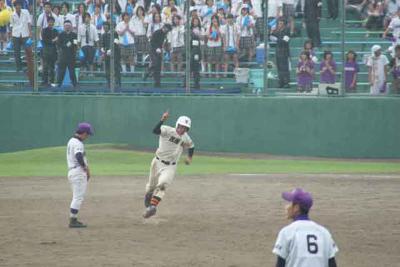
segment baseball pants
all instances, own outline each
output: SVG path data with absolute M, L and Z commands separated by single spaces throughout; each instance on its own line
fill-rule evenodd
M 87 188 L 87 174 L 82 170 L 83 169 L 79 167 L 74 169 L 73 169 L 68 172 L 68 179 L 70 183 L 73 194 L 73 196 L 70 207 L 72 209 L 79 210 L 82 204 Z
M 176 165 L 168 165 L 163 163 L 155 157 L 152 161 L 150 169 L 149 180 L 146 186 L 146 194 L 153 192 L 153 196 L 157 196 L 160 200 L 164 197 L 166 188 L 171 184 L 175 176 L 176 172 Z

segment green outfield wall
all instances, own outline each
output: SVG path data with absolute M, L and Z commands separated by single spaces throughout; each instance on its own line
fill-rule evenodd
M 312 156 L 362 158 L 400 158 L 400 98 L 347 97 L 343 98 L 337 97 L 316 98 L 312 97 L 258 97 L 166 96 L 131 96 L 33 95 L 0 95 L 0 115 L 1 123 L 0 140 L 1 152 L 21 150 L 33 148 L 64 145 L 73 132 L 78 121 L 89 121 L 94 125 L 95 134 L 89 143 L 127 143 L 139 148 L 155 148 L 158 143 L 157 138 L 151 132 L 163 111 L 169 109 L 172 116 L 167 124 L 174 125 L 179 114 L 192 117 L 193 123 L 190 133 L 198 150 L 222 152 L 265 153 L 277 155 Z

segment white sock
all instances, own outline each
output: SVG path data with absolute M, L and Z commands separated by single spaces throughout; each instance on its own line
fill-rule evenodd
M 126 65 L 125 64 L 121 64 L 122 69 L 122 73 L 123 71 L 125 74 L 126 70 Z
M 77 218 L 77 214 L 70 213 L 70 218 Z

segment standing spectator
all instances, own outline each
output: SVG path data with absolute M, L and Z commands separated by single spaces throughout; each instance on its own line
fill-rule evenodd
M 200 65 L 201 59 L 200 36 L 197 33 L 193 32 L 193 28 L 192 28 L 190 44 L 191 44 L 191 48 L 190 53 L 191 51 L 190 62 L 190 75 L 193 75 L 194 83 L 194 88 L 196 89 L 200 89 L 200 77 L 201 63 Z M 185 87 L 186 85 L 186 81 L 187 77 L 185 72 L 185 77 L 183 86 Z
M 54 85 L 55 71 L 55 65 L 57 58 L 57 51 L 56 44 L 58 40 L 58 31 L 54 27 L 55 20 L 53 17 L 49 17 L 47 21 L 48 26 L 43 30 L 41 35 L 43 44 L 43 79 L 42 83 L 44 86 L 48 86 L 50 82 L 50 84 Z
M 6 25 L 2 26 L 0 26 L 0 54 L 6 54 L 7 52 L 6 48 L 7 40 L 8 26 Z M 8 8 L 5 3 L 5 0 L 0 0 L 0 11 L 7 9 L 9 9 Z
M 295 19 L 294 21 L 295 16 L 296 6 L 298 1 L 296 0 L 282 0 L 282 16 L 286 21 L 284 22 L 289 25 L 290 31 L 290 36 L 293 36 L 295 29 Z
M 301 92 L 312 92 L 313 82 L 314 68 L 314 64 L 310 57 L 309 53 L 303 51 L 300 56 L 300 60 L 297 66 L 297 81 L 298 91 Z
M 389 62 L 386 56 L 381 54 L 381 48 L 378 44 L 371 47 L 372 55 L 368 58 L 367 65 L 369 68 L 368 74 L 369 80 L 370 86 L 371 84 L 370 90 L 371 94 L 375 95 L 388 93 L 387 92 L 386 84 L 387 80 L 387 74 L 388 66 Z
M 389 64 L 393 76 L 392 89 L 392 93 L 397 94 L 399 94 L 400 92 L 400 45 L 397 45 L 395 48 L 395 57 L 391 59 L 390 66 Z
M 99 38 L 104 32 L 103 24 L 108 20 L 102 11 L 102 9 L 100 5 L 96 5 L 95 8 L 95 10 L 92 16 L 91 23 L 91 24 L 95 25 Z
M 356 60 L 357 56 L 355 52 L 351 50 L 347 53 L 346 57 L 345 68 L 345 88 L 346 92 L 355 92 L 357 87 L 357 75 L 359 71 L 359 67 Z
M 54 5 L 52 10 L 53 12 L 53 16 L 55 20 L 53 28 L 60 32 L 63 30 L 63 23 L 62 18 L 60 14 L 60 6 L 56 5 Z
M 86 6 L 82 3 L 78 5 L 77 13 L 75 15 L 74 31 L 77 32 L 80 26 L 84 24 L 85 19 L 84 17 L 86 13 Z
M 175 5 L 175 1 L 173 0 L 168 0 L 168 6 L 165 6 L 162 11 L 162 16 L 164 24 L 165 23 L 173 23 L 174 11 L 175 10 L 177 14 L 181 16 L 182 14 L 181 10 Z
M 324 54 L 323 59 L 320 64 L 320 83 L 333 84 L 335 83 L 336 79 L 336 64 L 334 60 L 333 59 L 333 55 L 331 51 L 325 51 Z
M 310 38 L 314 47 L 318 47 L 321 45 L 320 34 L 320 28 L 319 24 L 321 16 L 322 2 L 321 0 L 305 0 L 304 11 L 304 21 L 307 32 L 308 38 Z
M 263 42 L 264 40 L 263 13 L 263 6 L 264 0 L 253 0 L 253 16 L 255 20 L 255 32 L 256 42 L 258 38 L 258 42 Z
M 150 41 L 150 48 L 151 64 L 149 68 L 145 73 L 144 80 L 146 80 L 149 75 L 153 74 L 154 80 L 154 87 L 159 88 L 161 85 L 161 72 L 162 58 L 163 48 L 166 37 L 168 33 L 172 28 L 170 24 L 164 24 L 162 28 L 154 32 Z
M 209 27 L 208 33 L 207 52 L 207 61 L 209 65 L 209 72 L 213 72 L 213 66 L 215 66 L 215 68 L 214 72 L 216 73 L 216 77 L 219 78 L 219 74 L 221 63 L 223 59 L 223 46 L 222 37 L 218 16 L 216 15 L 215 14 L 212 18 L 212 22 L 210 26 Z
M 63 27 L 65 21 L 70 20 L 73 26 L 74 29 L 77 26 L 74 24 L 76 20 L 75 21 L 75 16 L 69 12 L 69 4 L 67 2 L 63 2 L 61 5 L 61 12 L 60 16 L 61 20 L 61 26 Z
M 172 30 L 169 35 L 169 42 L 171 45 L 172 54 L 171 61 L 171 70 L 172 72 L 177 71 L 179 75 L 181 70 L 182 66 L 183 55 L 185 51 L 185 45 L 184 40 L 185 30 L 184 26 L 181 23 L 181 16 L 177 15 L 173 17 L 173 21 Z
M 200 13 L 202 20 L 203 25 L 210 25 L 211 23 L 211 19 L 216 12 L 216 7 L 213 0 L 206 0 L 206 5 L 204 6 L 203 7 Z
M 59 34 L 57 43 L 59 50 L 60 54 L 58 64 L 58 68 L 57 83 L 60 88 L 63 81 L 67 67 L 69 72 L 71 82 L 74 88 L 78 87 L 77 86 L 77 81 L 75 73 L 76 48 L 78 43 L 77 40 L 77 34 L 73 32 L 72 23 L 68 20 L 64 22 L 64 31 Z
M 227 75 L 229 64 L 232 60 L 235 66 L 235 69 L 239 67 L 238 53 L 239 51 L 239 41 L 240 39 L 238 26 L 234 23 L 233 16 L 232 14 L 228 14 L 227 20 L 227 24 L 222 28 L 224 45 L 224 54 L 225 68 L 225 72 L 224 76 L 226 77 Z
M 134 50 L 135 46 L 134 41 L 134 37 L 135 29 L 133 24 L 130 20 L 129 14 L 125 12 L 122 15 L 122 21 L 118 23 L 116 27 L 116 31 L 119 36 L 120 47 L 121 51 L 121 61 L 122 72 L 125 73 L 127 72 L 127 66 L 129 63 L 131 72 L 134 72 Z
M 241 9 L 241 14 L 237 19 L 237 25 L 239 26 L 240 40 L 239 48 L 240 48 L 241 55 L 247 55 L 247 62 L 249 63 L 251 62 L 254 55 L 255 49 L 254 31 L 255 23 L 253 17 L 249 15 L 249 6 L 247 5 L 243 5 Z
M 159 13 L 155 13 L 152 15 L 152 19 L 147 28 L 147 38 L 150 39 L 153 33 L 158 30 L 162 28 L 163 24 L 161 20 L 161 16 Z
M 148 54 L 148 39 L 146 35 L 147 22 L 145 20 L 145 11 L 143 7 L 142 6 L 138 6 L 136 10 L 136 16 L 132 17 L 132 19 L 131 19 L 135 29 L 135 51 L 137 56 L 141 54 L 143 65 L 145 60 L 145 55 Z
M 290 38 L 290 30 L 286 27 L 284 18 L 280 18 L 278 21 L 278 24 L 276 28 L 271 34 L 277 38 L 276 53 L 275 51 L 276 59 L 276 63 L 278 71 L 279 84 L 279 88 L 289 88 L 290 76 L 289 66 L 290 58 L 289 42 Z
M 328 7 L 328 19 L 333 19 L 333 20 L 337 19 L 339 12 L 339 0 L 329 0 L 327 1 Z
M 110 87 L 111 81 L 111 74 L 110 70 L 111 66 L 111 49 L 110 38 L 112 38 L 112 36 L 110 30 L 110 25 L 107 21 L 103 25 L 105 33 L 102 35 L 101 42 L 102 51 L 105 58 L 105 70 L 108 87 Z M 118 35 L 115 31 L 114 34 L 114 38 L 113 36 L 114 42 L 114 68 L 115 82 L 117 87 L 121 87 L 121 74 L 120 55 L 119 40 Z
M 27 39 L 32 37 L 31 26 L 31 17 L 27 9 L 22 9 L 22 5 L 20 1 L 16 1 L 14 5 L 15 5 L 15 10 L 11 18 L 10 25 L 12 30 L 11 34 L 13 42 L 15 62 L 16 62 L 16 68 L 17 72 L 22 71 L 21 52 L 21 47 L 24 47 Z
M 84 17 L 85 19 L 85 24 L 81 25 L 78 30 L 78 34 L 77 36 L 79 45 L 83 52 L 84 56 L 84 60 L 82 61 L 82 65 L 85 66 L 87 71 L 94 71 L 94 59 L 96 51 L 96 47 L 98 46 L 99 37 L 95 26 L 91 22 L 91 15 L 87 12 Z

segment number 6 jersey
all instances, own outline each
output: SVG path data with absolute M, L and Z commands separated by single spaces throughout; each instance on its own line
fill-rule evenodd
M 328 263 L 329 259 L 334 258 L 338 250 L 338 249 L 329 231 L 321 225 L 309 220 L 297 220 L 282 229 L 279 233 L 274 248 L 272 252 L 285 260 L 287 267 L 328 267 Z

